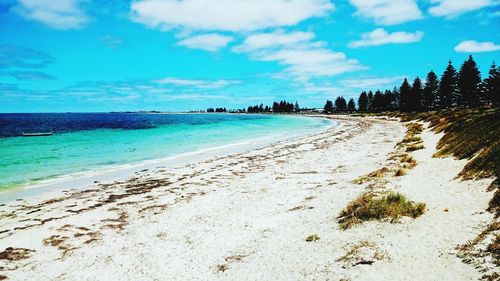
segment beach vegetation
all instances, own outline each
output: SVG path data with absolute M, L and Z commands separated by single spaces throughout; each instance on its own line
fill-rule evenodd
M 318 234 L 311 234 L 313 235 L 308 235 L 310 236 L 306 237 L 305 241 L 308 242 L 312 242 L 320 240 L 320 238 Z
M 412 152 L 418 150 L 424 149 L 426 147 L 421 143 L 416 143 L 418 144 L 413 144 L 406 147 L 406 151 L 408 152 Z
M 479 178 L 487 178 L 496 177 L 489 189 L 496 192 L 489 204 L 489 210 L 495 212 L 496 216 L 500 218 L 500 129 L 500 108 L 478 108 L 476 109 L 454 109 L 412 114 L 400 115 L 406 120 L 420 120 L 430 123 L 429 128 L 435 132 L 444 134 L 437 144 L 437 151 L 433 157 L 453 157 L 457 159 L 468 159 L 468 162 L 458 176 L 463 179 L 467 180 Z
M 368 177 L 373 178 L 379 178 L 384 177 L 387 172 L 389 172 L 389 169 L 385 167 L 384 167 L 380 169 L 379 169 L 368 174 Z
M 390 193 L 386 195 L 379 195 L 369 192 L 363 194 L 348 204 L 348 205 L 340 214 L 337 218 L 341 228 L 345 230 L 365 221 L 376 220 L 387 220 L 393 222 L 398 221 L 401 217 L 405 216 L 413 218 L 417 218 L 425 212 L 426 205 L 423 203 L 416 203 L 409 200 L 403 195 L 399 193 Z
M 352 183 L 361 185 L 362 184 L 363 184 L 370 181 L 371 179 L 370 177 L 366 176 L 362 176 L 352 181 Z
M 406 163 L 410 165 L 410 167 L 412 167 L 416 166 L 416 160 L 413 158 L 414 157 L 408 154 L 406 154 L 402 156 L 400 160 L 401 163 Z
M 398 168 L 395 173 L 394 175 L 397 177 L 400 177 L 406 175 L 407 172 L 406 171 L 404 168 Z

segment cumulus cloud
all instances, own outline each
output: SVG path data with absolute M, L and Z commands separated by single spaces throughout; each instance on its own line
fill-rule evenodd
M 187 86 L 196 88 L 215 89 L 221 88 L 232 85 L 240 84 L 242 82 L 238 80 L 214 80 L 216 81 L 208 80 L 185 79 L 181 79 L 172 77 L 168 77 L 160 79 L 153 81 L 158 84 L 170 85 L 181 86 Z
M 214 52 L 224 47 L 233 40 L 233 37 L 219 34 L 215 33 L 205 34 L 193 36 L 180 41 L 176 45 L 184 46 L 188 48 L 195 49 L 199 49 L 207 51 Z
M 367 78 L 349 79 L 341 80 L 339 83 L 344 87 L 358 89 L 384 87 L 390 87 L 402 82 L 405 77 L 403 76 L 396 76 L 394 77 L 383 77 Z
M 493 42 L 479 42 L 472 40 L 468 40 L 470 41 L 464 41 L 455 46 L 455 51 L 460 52 L 468 53 L 485 52 L 489 52 L 496 51 L 500 50 L 500 45 L 497 45 Z
M 75 29 L 80 28 L 87 24 L 88 20 L 88 17 L 82 9 L 80 1 L 76 0 L 18 0 L 18 5 L 14 8 L 19 14 L 28 19 L 40 22 L 52 28 L 65 30 L 68 29 Z
M 328 0 L 223 0 L 212 1 L 202 0 L 140 0 L 131 4 L 131 11 L 133 20 L 153 28 L 168 30 L 176 28 L 198 30 L 211 30 L 236 32 L 247 31 L 253 31 L 268 28 L 295 25 L 309 18 L 325 16 L 334 9 L 334 5 Z
M 382 25 L 394 25 L 422 18 L 422 13 L 415 0 L 400 0 L 396 1 L 392 0 L 350 0 L 350 3 L 357 8 L 356 14 L 362 17 L 375 20 L 376 23 Z
M 367 68 L 356 60 L 352 59 L 348 59 L 344 53 L 334 51 L 326 47 L 327 43 L 311 40 L 315 37 L 313 33 L 305 32 L 274 32 L 272 33 L 258 33 L 251 35 L 240 45 L 233 48 L 233 51 L 247 53 L 253 60 L 269 62 L 276 62 L 281 65 L 285 66 L 284 73 L 286 77 L 290 77 L 300 82 L 304 83 L 312 78 L 334 76 L 343 73 Z
M 491 6 L 499 5 L 500 1 L 496 0 L 458 0 L 430 0 L 434 5 L 429 8 L 429 13 L 435 16 L 442 16 L 451 18 L 456 17 L 468 12 L 480 9 Z
M 424 34 L 423 32 L 417 31 L 413 33 L 405 32 L 398 32 L 388 33 L 385 29 L 379 28 L 367 33 L 361 34 L 361 40 L 354 41 L 349 43 L 349 47 L 354 48 L 364 47 L 369 46 L 375 46 L 387 44 L 405 44 L 417 42 L 423 38 Z
M 233 48 L 233 51 L 238 52 L 248 52 L 277 47 L 295 45 L 303 43 L 307 43 L 315 37 L 315 34 L 311 32 L 299 32 L 301 31 L 286 33 L 282 30 L 271 33 L 259 33 L 253 34 L 247 37 L 242 44 Z

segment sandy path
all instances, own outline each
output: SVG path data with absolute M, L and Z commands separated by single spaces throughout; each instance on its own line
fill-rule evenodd
M 483 212 L 491 195 L 485 191 L 489 181 L 459 183 L 453 179 L 465 163 L 456 160 L 431 158 L 438 136 L 428 133 L 424 134 L 426 149 L 413 153 L 419 163 L 410 173 L 389 183 L 387 189 L 401 191 L 413 200 L 427 203 L 429 211 L 417 220 L 407 219 L 395 224 L 372 222 L 344 231 L 339 229 L 335 219 L 345 205 L 365 190 L 366 186 L 353 184 L 351 180 L 385 165 L 388 155 L 404 134 L 404 126 L 397 122 L 377 120 L 343 119 L 340 128 L 299 140 L 283 143 L 251 152 L 207 161 L 171 170 L 145 171 L 127 182 L 95 186 L 84 192 L 68 191 L 64 196 L 40 203 L 20 201 L 13 205 L 1 207 L 0 250 L 9 247 L 30 249 L 26 259 L 10 260 L 0 259 L 1 273 L 11 280 L 311 280 L 467 280 L 477 280 L 480 276 L 473 266 L 464 264 L 456 256 L 455 246 L 472 238 L 480 232 L 479 227 L 491 220 L 491 214 Z M 371 265 L 354 265 L 346 259 L 338 260 L 360 242 L 369 244 L 361 255 L 376 255 L 381 258 Z M 321 238 L 318 242 L 306 242 L 305 238 L 316 232 Z

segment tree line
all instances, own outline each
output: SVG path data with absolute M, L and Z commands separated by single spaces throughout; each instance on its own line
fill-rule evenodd
M 272 107 L 266 106 L 262 104 L 248 107 L 247 110 L 248 113 L 296 113 L 301 111 L 300 107 L 297 101 L 294 103 L 288 102 L 285 100 L 284 100 L 277 102 L 273 102 Z
M 225 108 L 209 108 L 205 111 L 208 113 L 215 113 L 213 112 L 219 113 L 223 113 L 227 112 L 227 109 Z
M 472 56 L 468 58 L 457 71 L 450 60 L 440 79 L 433 70 L 428 73 L 424 83 L 418 76 L 410 83 L 406 77 L 400 87 L 391 90 L 379 91 L 364 91 L 359 95 L 357 103 L 357 109 L 353 98 L 348 102 L 341 96 L 335 100 L 335 105 L 332 101 L 327 100 L 324 106 L 325 113 L 342 112 L 365 112 L 400 111 L 407 112 L 424 111 L 457 107 L 470 107 L 491 106 L 496 107 L 500 106 L 500 69 L 494 62 L 491 66 L 487 77 L 482 81 L 481 74 Z

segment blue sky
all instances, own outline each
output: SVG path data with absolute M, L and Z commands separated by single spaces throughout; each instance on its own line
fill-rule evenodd
M 338 96 L 355 97 L 363 90 L 392 88 L 405 78 L 424 77 L 431 68 L 440 76 L 449 59 L 457 68 L 472 53 L 485 77 L 492 61 L 500 59 L 500 0 L 494 0 L 256 0 L 142 0 L 130 1 L 108 0 L 0 0 L 0 112 L 62 112 L 71 111 L 88 112 L 122 110 L 157 110 L 178 111 L 204 109 L 210 106 L 216 107 L 239 108 L 262 102 L 268 104 L 279 99 L 298 100 L 302 106 L 321 107 L 324 101 Z

